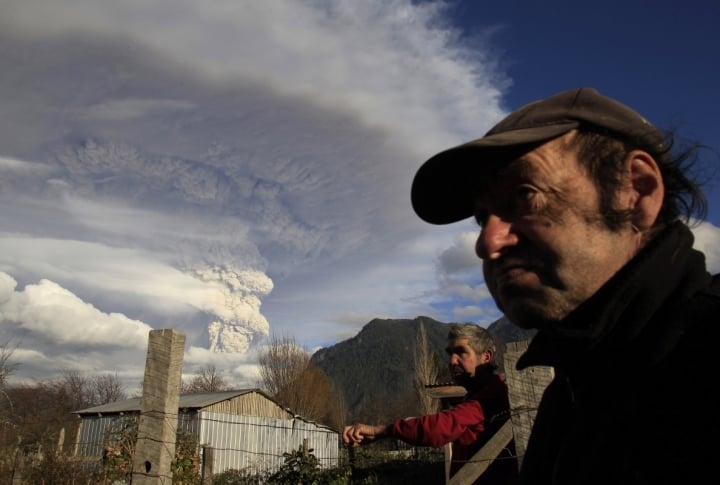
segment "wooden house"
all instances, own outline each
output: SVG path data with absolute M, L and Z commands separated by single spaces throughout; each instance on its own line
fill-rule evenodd
M 338 466 L 340 443 L 338 431 L 295 415 L 259 389 L 243 389 L 230 391 L 179 395 L 178 432 L 190 432 L 199 446 L 212 448 L 212 472 L 216 474 L 229 469 L 246 470 L 251 473 L 275 472 L 284 462 L 283 454 L 299 450 L 304 444 L 315 455 L 321 467 L 333 468 Z M 75 443 L 75 455 L 100 461 L 113 435 L 127 426 L 137 422 L 141 407 L 140 397 L 84 409 L 74 412 L 81 420 Z

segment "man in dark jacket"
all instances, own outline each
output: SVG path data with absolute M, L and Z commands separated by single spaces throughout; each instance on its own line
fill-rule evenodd
M 450 477 L 454 476 L 488 442 L 510 417 L 507 384 L 495 371 L 498 367 L 495 363 L 496 347 L 493 337 L 487 329 L 473 324 L 452 324 L 448 333 L 446 350 L 449 368 L 453 381 L 468 390 L 464 400 L 449 409 L 418 417 L 398 420 L 390 424 L 376 425 L 358 423 L 344 427 L 343 440 L 345 444 L 356 446 L 387 438 L 396 438 L 412 445 L 438 448 L 452 442 Z M 514 453 L 514 440 L 499 455 L 472 484 L 477 485 L 515 485 L 517 481 L 517 463 Z
M 720 366 L 714 354 L 720 338 L 720 278 L 707 273 L 704 255 L 692 248 L 693 237 L 687 223 L 706 214 L 705 197 L 687 173 L 695 157 L 692 150 L 676 153 L 671 139 L 630 108 L 587 87 L 564 92 L 519 108 L 491 129 L 484 137 L 439 153 L 423 164 L 414 177 L 411 198 L 416 213 L 427 222 L 444 225 L 474 216 L 481 228 L 475 250 L 483 262 L 484 279 L 499 309 L 517 326 L 539 330 L 517 364 L 518 369 L 539 365 L 553 366 L 556 376 L 543 395 L 522 464 L 520 479 L 523 484 L 602 484 L 715 483 L 720 401 L 714 388 Z

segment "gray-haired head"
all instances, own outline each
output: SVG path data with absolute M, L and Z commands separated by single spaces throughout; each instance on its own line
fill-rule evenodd
M 479 355 L 486 350 L 491 349 L 494 362 L 497 351 L 496 343 L 491 333 L 486 329 L 475 324 L 469 323 L 451 324 L 448 334 L 447 339 L 449 341 L 459 338 L 466 338 L 471 348 Z

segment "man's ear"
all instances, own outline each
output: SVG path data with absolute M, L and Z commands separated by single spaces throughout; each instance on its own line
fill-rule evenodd
M 654 158 L 646 152 L 641 150 L 632 150 L 625 159 L 625 167 L 630 178 L 627 206 L 633 213 L 631 222 L 638 230 L 643 231 L 650 229 L 654 224 L 662 207 L 665 191 L 660 169 Z
M 487 349 L 481 353 L 480 358 L 480 362 L 481 364 L 485 364 L 491 362 L 493 359 L 493 350 L 491 349 Z

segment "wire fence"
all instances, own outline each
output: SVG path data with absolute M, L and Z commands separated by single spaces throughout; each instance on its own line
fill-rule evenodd
M 196 473 L 201 476 L 205 450 L 211 448 L 214 464 L 209 468 L 211 476 L 229 470 L 245 470 L 249 473 L 269 473 L 279 468 L 290 454 L 304 446 L 317 460 L 318 466 L 326 468 L 340 468 L 347 467 L 357 472 L 385 467 L 386 473 L 390 463 L 410 469 L 421 465 L 427 467 L 423 473 L 438 474 L 443 472 L 445 457 L 443 449 L 414 446 L 395 440 L 380 442 L 372 446 L 353 449 L 343 446 L 338 433 L 326 427 L 302 420 L 286 420 L 267 418 L 229 416 L 216 413 L 205 413 L 199 416 L 186 413 L 165 415 L 166 420 L 177 423 L 178 433 L 195 434 L 198 459 Z M 91 473 L 112 458 L 107 454 L 119 451 L 112 447 L 121 445 L 119 433 L 136 425 L 140 414 L 116 416 L 114 422 L 106 421 L 106 429 L 100 440 L 80 431 L 77 442 L 63 450 L 47 450 L 23 449 L 12 445 L 0 450 L 0 485 L 15 485 L 28 482 L 19 481 L 24 470 L 51 455 L 57 460 L 57 456 L 61 455 L 84 473 Z M 324 439 L 320 447 L 312 444 L 306 429 L 320 432 Z M 516 409 L 510 418 L 535 411 L 535 409 Z M 334 450 L 327 456 L 320 452 L 325 444 Z M 201 436 L 217 438 L 211 443 L 202 441 Z M 125 439 L 137 439 L 134 435 L 128 434 Z M 468 460 L 462 463 L 477 463 L 477 460 Z M 174 447 L 177 443 L 167 442 L 168 446 Z M 511 459 L 515 457 L 499 457 L 495 459 Z M 207 430 L 204 435 L 199 434 L 201 429 Z M 98 452 L 86 453 L 91 450 L 102 450 Z M 236 457 L 236 462 L 232 462 L 231 457 Z M 224 441 L 218 438 L 224 434 Z M 132 465 L 132 455 L 128 461 Z M 294 435 L 296 439 L 286 438 Z

